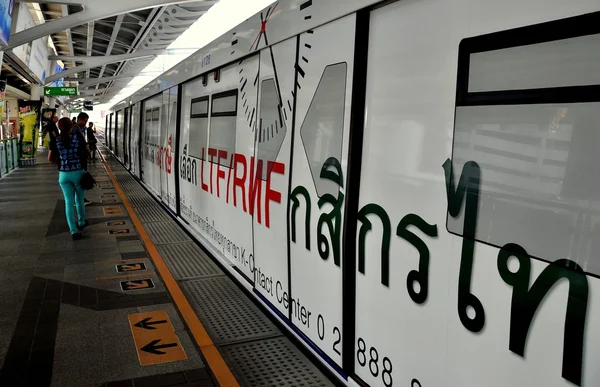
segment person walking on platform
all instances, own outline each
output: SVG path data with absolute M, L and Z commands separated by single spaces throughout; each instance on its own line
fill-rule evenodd
M 91 160 L 96 160 L 97 140 L 95 136 L 95 130 L 93 122 L 89 122 L 89 126 L 87 128 L 87 141 L 91 151 Z
M 76 117 L 76 121 L 74 127 L 74 131 L 79 133 L 83 138 L 84 144 L 85 142 L 87 146 L 87 131 L 86 127 L 89 117 L 88 113 L 82 112 Z M 87 172 L 87 166 L 88 158 L 89 154 L 86 154 L 84 158 L 82 158 L 82 162 L 83 170 Z M 84 198 L 84 205 L 88 205 L 92 203 L 90 200 Z
M 59 121 L 60 135 L 53 139 L 50 151 L 48 155 L 48 160 L 52 162 L 55 153 L 58 164 L 59 176 L 59 184 L 63 192 L 65 203 L 66 219 L 73 239 L 82 239 L 82 231 L 87 225 L 85 214 L 84 195 L 84 191 L 80 183 L 85 172 L 83 168 L 83 160 L 89 155 L 90 151 L 84 139 L 79 132 L 75 131 L 72 123 L 69 118 L 63 118 Z M 73 205 L 74 201 L 77 209 L 77 221 L 73 212 Z

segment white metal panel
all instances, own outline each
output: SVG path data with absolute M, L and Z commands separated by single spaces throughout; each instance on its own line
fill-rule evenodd
M 294 69 L 297 39 L 290 39 L 260 52 L 260 74 L 258 80 L 259 91 L 258 118 L 255 139 L 255 158 L 262 160 L 262 172 L 255 172 L 260 180 L 265 200 L 260 199 L 263 207 L 269 206 L 268 218 L 265 210 L 260 220 L 255 215 L 253 227 L 255 258 L 255 288 L 261 294 L 284 315 L 288 317 L 288 310 L 291 306 L 291 296 L 289 292 L 287 227 L 288 191 L 289 187 L 292 116 L 291 112 L 284 113 L 283 108 L 292 97 L 295 73 Z M 280 100 L 285 105 L 280 105 Z
M 292 198 L 292 213 L 296 213 L 295 221 L 296 241 L 291 243 L 292 281 L 292 296 L 302 301 L 303 306 L 311 313 L 310 324 L 304 324 L 300 318 L 293 319 L 294 324 L 337 364 L 341 366 L 342 352 L 342 260 L 341 251 L 343 218 L 347 177 L 346 171 L 351 107 L 354 42 L 356 19 L 354 14 L 311 31 L 300 36 L 298 91 L 292 184 Z M 322 176 L 323 169 L 337 176 L 337 179 L 328 179 Z M 296 193 L 303 189 L 308 193 L 308 198 Z M 306 247 L 306 238 L 310 239 L 310 251 Z M 308 235 L 304 227 L 308 222 Z M 310 203 L 309 213 L 307 207 Z

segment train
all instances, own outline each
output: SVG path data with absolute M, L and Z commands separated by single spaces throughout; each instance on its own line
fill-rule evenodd
M 600 386 L 600 175 L 598 150 L 600 127 L 600 5 L 597 0 L 401 0 L 280 0 L 252 16 L 110 109 L 106 124 L 108 148 L 204 248 L 325 368 L 347 386 L 410 387 Z

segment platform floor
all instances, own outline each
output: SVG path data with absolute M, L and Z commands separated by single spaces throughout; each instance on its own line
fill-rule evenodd
M 0 365 L 0 386 L 239 386 L 329 386 L 333 384 L 205 253 L 180 227 L 157 201 L 104 149 L 105 162 L 90 163 L 89 169 L 101 185 L 85 195 L 94 203 L 86 207 L 90 227 L 84 230 L 85 238 L 76 242 L 71 239 L 65 219 L 65 204 L 57 181 L 58 171 L 40 155 L 36 166 L 20 168 L 0 180 Z

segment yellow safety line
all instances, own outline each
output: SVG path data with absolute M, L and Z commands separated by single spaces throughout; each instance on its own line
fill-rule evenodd
M 239 384 L 216 347 L 175 279 L 168 268 L 152 240 L 136 214 L 120 185 L 117 181 L 110 167 L 100 152 L 100 156 L 117 193 L 121 197 L 122 203 L 129 215 L 147 249 L 149 255 L 153 262 L 155 267 L 161 276 L 166 288 L 172 297 L 178 309 L 185 321 L 205 359 L 216 378 L 220 386 L 231 387 L 239 387 Z

